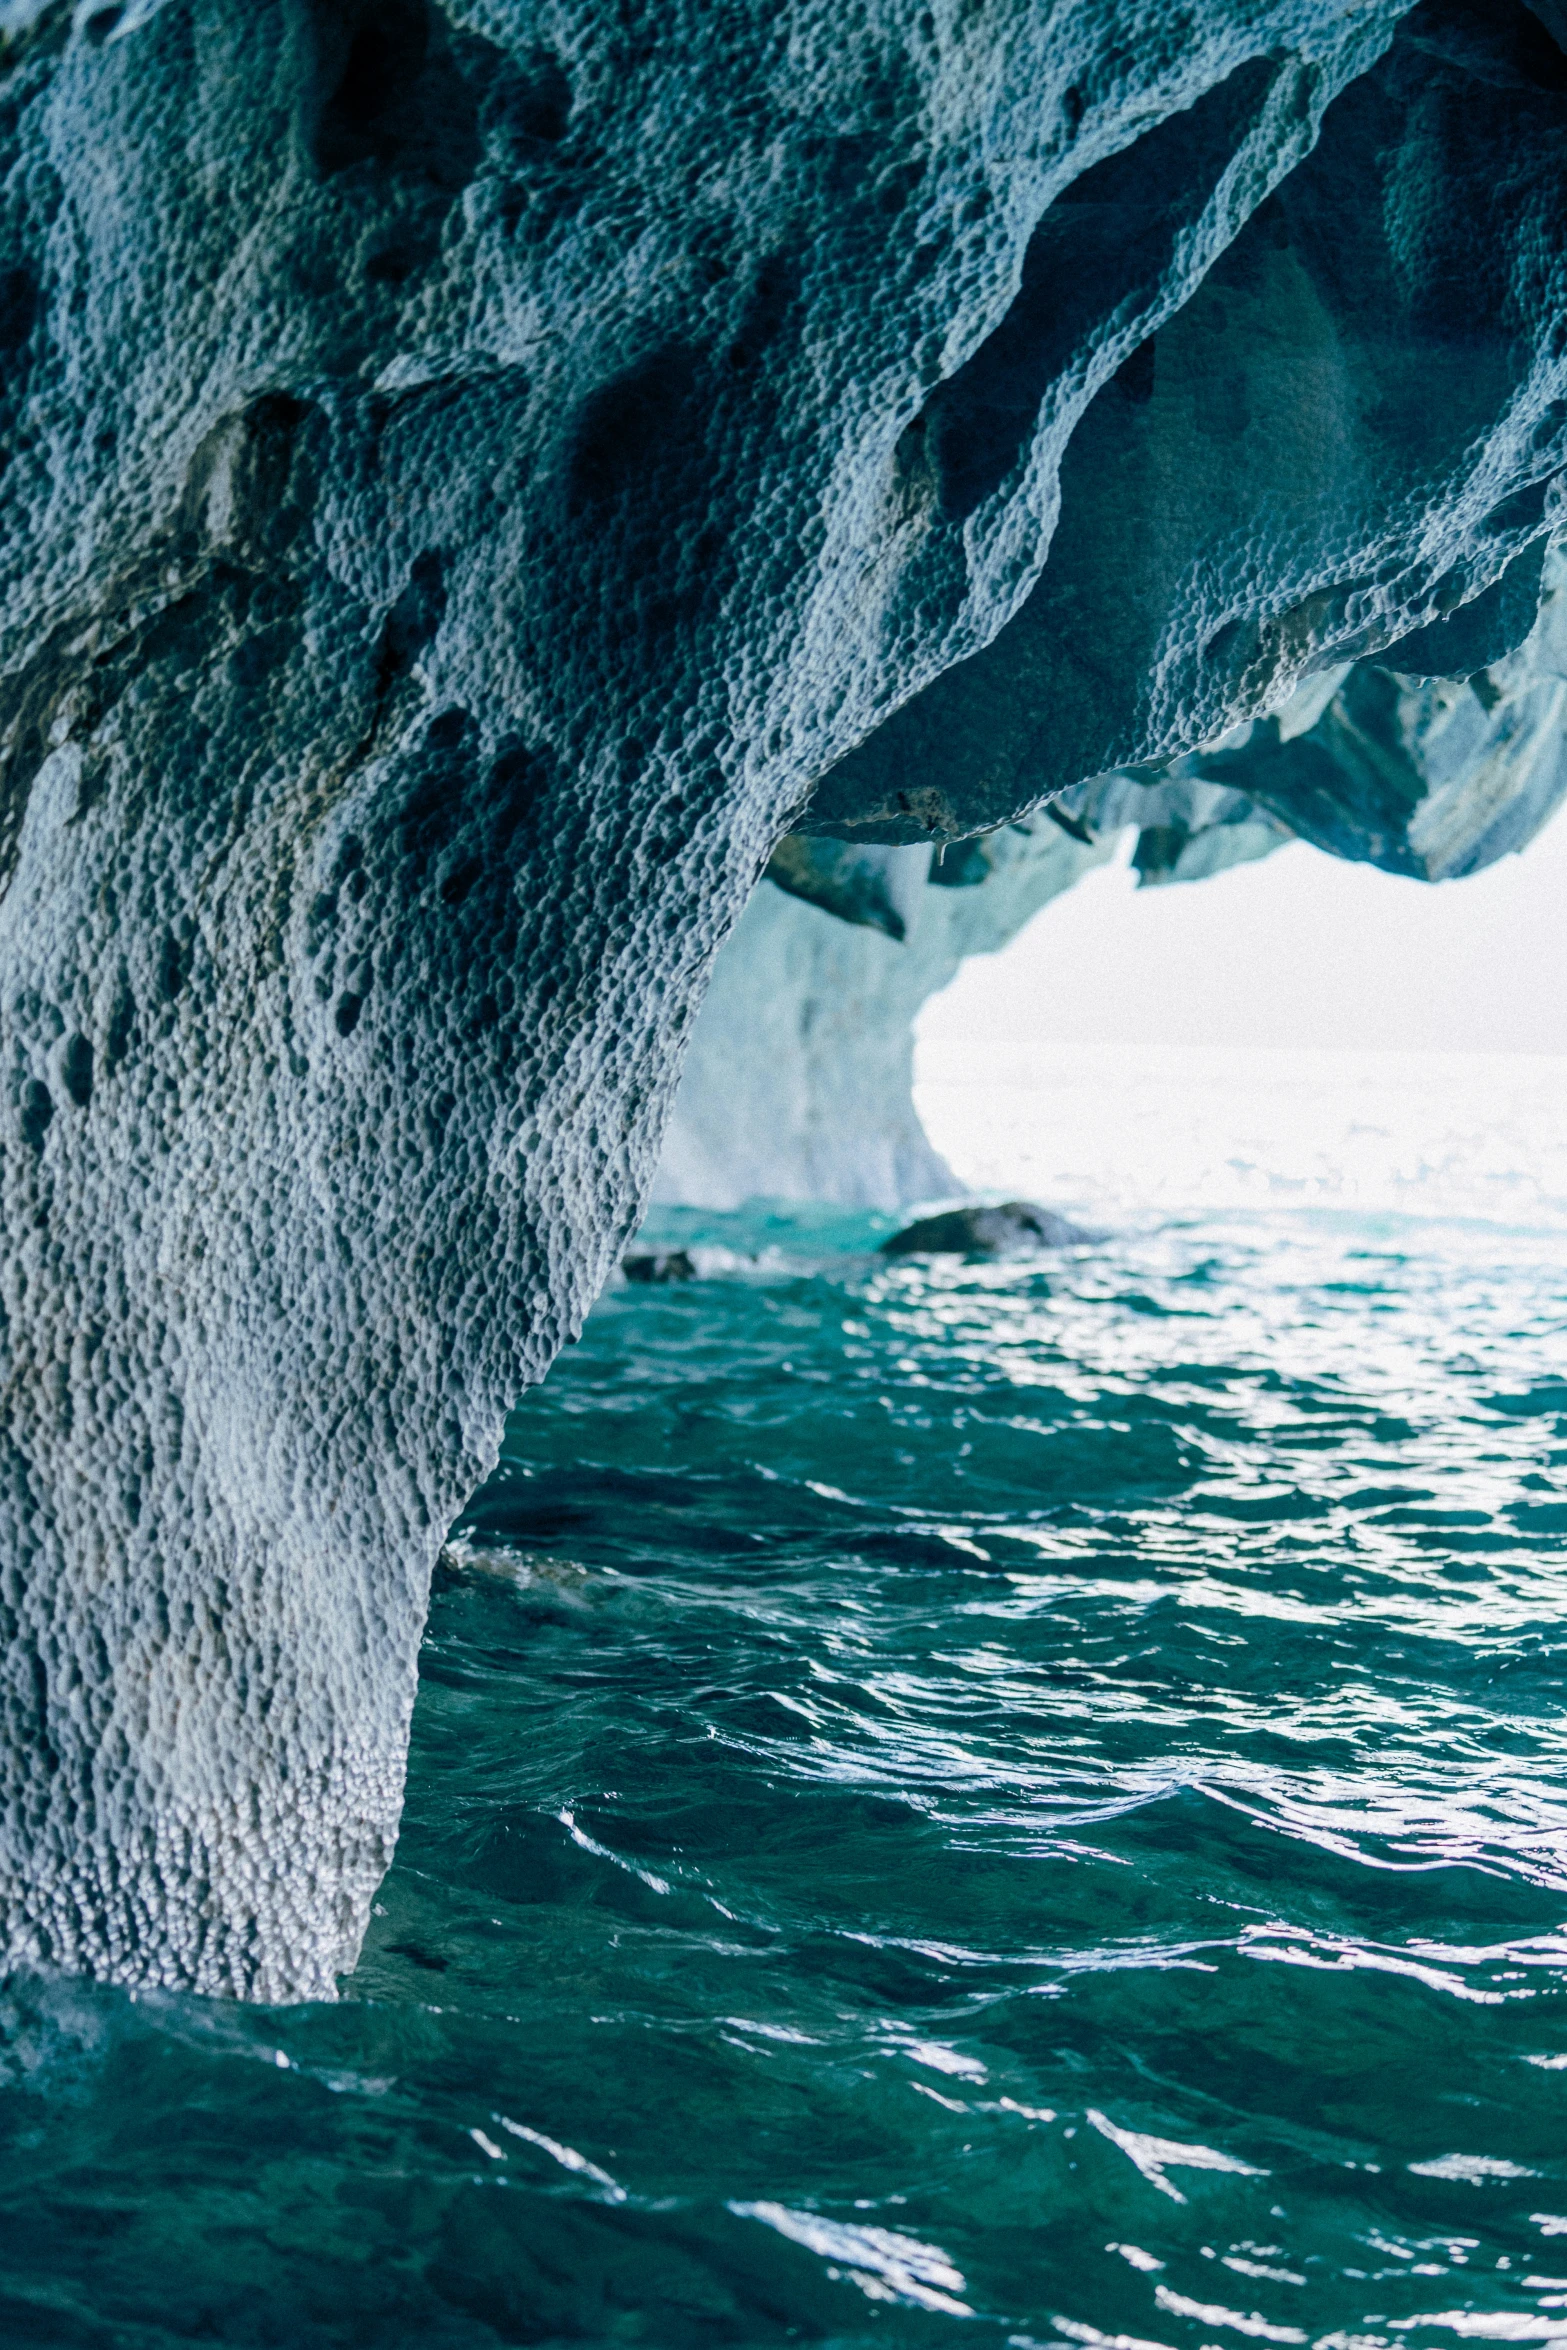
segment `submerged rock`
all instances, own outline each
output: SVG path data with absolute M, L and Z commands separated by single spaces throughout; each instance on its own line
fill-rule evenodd
M 1086 1244 L 1097 1237 L 1053 1211 L 1029 1202 L 1014 1201 L 995 1206 L 963 1206 L 920 1219 L 881 1244 L 882 1255 L 957 1255 L 986 1258 L 1016 1257 Z
M 699 1244 L 688 1247 L 633 1252 L 621 1260 L 622 1277 L 633 1284 L 658 1286 L 706 1281 L 730 1275 L 753 1273 L 768 1262 L 766 1251 L 760 1256 L 740 1253 L 720 1244 Z

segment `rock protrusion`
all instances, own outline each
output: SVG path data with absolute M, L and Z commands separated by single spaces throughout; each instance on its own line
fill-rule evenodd
M 975 13 L 795 0 L 624 12 L 595 1 L 249 0 L 5 1 L 0 20 L 0 975 L 0 1389 L 0 1961 L 270 1999 L 326 1996 L 353 1961 L 397 1825 L 430 1572 L 517 1399 L 576 1331 L 643 1210 L 690 1017 L 756 877 L 821 778 L 808 829 L 921 856 L 1125 762 L 1168 758 L 1264 715 L 1318 662 L 1362 661 L 1476 600 L 1557 523 L 1567 444 L 1567 98 L 1515 0 L 1063 1 Z M 1427 791 L 1418 869 L 1464 871 L 1521 824 L 1512 751 L 1496 744 L 1500 816 Z M 1390 833 L 1376 757 L 1285 782 L 1292 830 Z M 885 863 L 846 939 L 919 975 L 909 908 Z M 919 890 L 986 925 L 1012 866 L 971 887 Z M 889 1189 L 911 1163 L 897 1125 L 883 1127 Z M 1466 685 L 1442 744 L 1489 715 Z

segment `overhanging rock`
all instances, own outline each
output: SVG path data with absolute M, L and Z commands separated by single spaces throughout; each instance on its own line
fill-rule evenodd
M 932 850 L 792 836 L 780 845 L 790 897 L 759 888 L 722 949 L 690 1041 L 654 1188 L 654 1200 L 731 1208 L 760 1195 L 892 1208 L 961 1188 L 924 1133 L 913 1102 L 914 1018 L 969 957 L 995 952 L 1135 829 L 1134 864 L 1142 886 L 1201 881 L 1302 838 L 1341 857 L 1430 882 L 1461 877 L 1525 846 L 1567 793 L 1567 561 L 1557 545 L 1542 547 L 1533 624 L 1519 648 L 1466 678 L 1411 677 L 1374 662 L 1338 666 L 1310 677 L 1283 708 L 1159 769 L 1113 773 L 1074 787 L 1025 822 Z M 1039 1005 L 1040 1037 L 1050 1036 L 1054 1005 Z
M 1561 70 L 1541 18 L 1505 1 L 1035 1 L 610 7 L 601 0 L 137 0 L 125 9 L 12 1 L 0 14 L 0 978 L 5 1264 L 0 1286 L 1 1911 L 10 1956 L 255 1996 L 324 1995 L 353 1956 L 395 1829 L 429 1569 L 447 1524 L 492 1460 L 506 1409 L 576 1327 L 639 1212 L 686 1027 L 725 929 L 816 779 L 869 756 L 852 813 L 976 829 L 1091 771 L 1204 742 L 1279 697 L 1306 663 L 1367 652 L 1476 598 L 1547 525 L 1563 443 Z M 1056 754 L 1038 764 L 1035 682 L 983 761 L 861 752 L 908 700 L 1040 620 Z
M 1507 0 L 1429 1 L 1411 13 L 1383 59 L 1332 105 L 1312 155 L 1257 208 L 1178 313 L 1149 335 L 1096 397 L 1065 452 L 1050 562 L 990 644 L 946 670 L 826 776 L 803 820 L 806 829 L 886 841 L 982 829 L 1091 774 L 1160 762 L 1287 698 L 1314 671 L 1405 644 L 1424 674 L 1469 674 L 1512 649 L 1530 627 L 1541 542 L 1558 510 L 1567 421 L 1556 373 L 1561 313 L 1564 59 L 1537 16 Z M 1018 298 L 1036 331 L 1007 330 L 934 395 L 914 441 L 901 444 L 912 499 L 951 512 L 980 472 L 974 443 L 1027 403 L 1022 380 L 1060 300 L 1067 252 L 1099 251 L 1103 271 L 1169 229 L 1134 149 L 1097 167 L 1034 232 Z M 1197 140 L 1200 108 L 1155 138 Z

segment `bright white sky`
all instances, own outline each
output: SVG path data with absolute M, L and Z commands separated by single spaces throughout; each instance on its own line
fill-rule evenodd
M 974 958 L 921 1016 L 920 1036 L 946 1041 L 995 1040 L 1567 1053 L 1567 814 L 1559 813 L 1530 847 L 1471 879 L 1428 886 L 1341 861 L 1300 844 L 1200 883 L 1137 890 L 1123 855 L 1050 905 L 998 956 Z

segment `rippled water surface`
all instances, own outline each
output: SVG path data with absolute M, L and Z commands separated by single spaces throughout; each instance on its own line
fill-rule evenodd
M 1556 1223 L 1233 1203 L 1218 1213 L 1126 1217 L 1108 1241 L 1043 1265 L 879 1261 L 877 1218 L 665 1216 L 661 1235 L 753 1256 L 677 1288 L 617 1288 L 511 1428 L 504 1460 L 437 1581 L 402 1844 L 360 1968 L 338 2008 L 268 2012 L 21 1982 L 6 1994 L 0 2127 L 0 2338 L 20 2344 L 966 2343 L 1354 2349 L 1567 2339 L 1567 1277 Z

